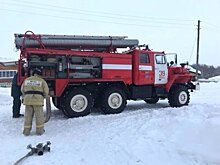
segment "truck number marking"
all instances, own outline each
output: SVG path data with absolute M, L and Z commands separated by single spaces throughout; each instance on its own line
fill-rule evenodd
M 164 70 L 160 70 L 159 73 L 159 77 L 160 79 L 164 79 L 165 77 L 165 71 Z

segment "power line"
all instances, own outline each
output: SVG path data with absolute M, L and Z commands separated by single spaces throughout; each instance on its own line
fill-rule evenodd
M 212 23 L 206 22 L 208 21 L 204 21 L 202 22 L 209 26 L 219 29 L 220 29 L 220 26 L 216 25 Z
M 83 15 L 89 16 L 104 17 L 104 18 L 117 19 L 122 20 L 122 18 L 114 16 L 100 15 L 90 13 L 86 13 L 76 12 L 71 10 L 71 11 L 60 9 L 54 9 L 52 10 L 56 12 L 60 12 L 64 13 L 63 12 L 67 13 Z M 12 3 L 14 4 L 8 3 L 1 3 L 4 4 L 9 5 L 18 6 L 18 5 L 22 7 L 28 7 L 29 10 L 31 8 L 43 10 L 49 11 L 47 10 L 51 11 L 50 8 L 46 7 L 37 7 L 32 5 L 26 4 L 16 4 Z M 176 23 L 164 21 L 151 20 L 150 22 L 152 23 L 159 24 L 177 25 L 192 25 L 188 23 L 189 24 L 183 23 Z M 141 22 L 146 20 L 147 19 L 143 19 L 135 18 L 137 19 L 131 18 L 123 18 L 123 20 L 142 21 Z
M 205 23 L 203 27 L 208 27 L 206 28 L 202 28 L 206 31 L 213 32 L 216 34 L 216 30 L 217 31 L 219 32 L 220 30 L 220 26 L 210 23 L 209 23 L 205 21 L 202 22 Z M 219 33 L 218 32 L 218 34 L 219 34 Z
M 90 14 L 102 17 L 116 18 L 121 17 L 125 17 L 122 19 L 143 20 L 160 20 L 164 22 L 166 19 L 166 21 L 181 22 L 181 24 L 183 24 L 182 22 L 194 22 L 195 20 L 176 19 L 168 18 L 149 17 L 143 16 L 145 17 L 141 16 L 127 15 L 117 13 L 103 12 L 91 11 L 79 9 L 67 7 L 54 5 L 41 3 L 31 2 L 32 7 L 34 5 L 38 6 L 38 8 L 42 8 L 42 6 L 44 6 L 57 9 L 59 10 L 61 9 L 68 10 L 72 12 L 74 11 L 76 14 L 76 11 L 81 14 L 92 15 Z M 30 3 L 29 1 L 15 0 L 10 0 L 13 1 L 17 4 L 23 5 L 23 6 L 28 4 Z
M 196 36 L 193 43 L 193 45 L 189 59 L 190 62 L 193 54 L 193 50 L 194 51 L 197 38 Z
M 180 29 L 186 29 L 184 30 L 188 29 L 186 27 L 178 26 L 169 26 L 165 25 L 161 26 L 160 24 L 160 26 L 156 26 L 151 24 L 138 24 L 126 23 L 116 22 L 108 21 L 104 21 L 88 19 L 79 18 L 62 16 L 46 14 L 30 12 L 28 11 L 23 11 L 8 9 L 0 8 L 0 10 L 5 11 L 17 13 L 22 14 L 29 14 L 33 15 L 44 16 L 56 18 L 63 19 L 69 19 L 73 20 L 73 19 L 78 21 L 87 22 L 92 22 L 105 23 L 114 24 L 123 25 L 136 26 L 145 27 L 149 28 L 147 27 L 160 28 L 167 28 L 171 29 L 169 28 Z M 148 23 L 150 22 L 146 22 L 144 23 Z

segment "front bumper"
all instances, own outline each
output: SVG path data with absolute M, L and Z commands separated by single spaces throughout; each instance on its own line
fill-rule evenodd
M 196 82 L 192 82 L 188 84 L 187 85 L 188 89 L 195 90 L 200 90 L 200 85 L 198 81 L 194 81 Z

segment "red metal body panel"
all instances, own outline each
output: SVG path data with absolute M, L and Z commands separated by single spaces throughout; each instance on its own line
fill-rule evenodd
M 69 80 L 67 79 L 56 79 L 55 84 L 55 93 L 56 91 L 55 95 L 57 96 L 61 96 L 63 92 L 68 84 Z
M 168 69 L 168 82 L 165 86 L 166 91 L 169 92 L 170 89 L 173 84 L 184 84 L 189 82 L 192 81 L 192 80 L 194 76 L 193 74 L 189 72 L 186 68 L 182 67 L 176 67 L 170 66 Z
M 101 57 L 103 57 L 102 62 L 102 79 L 106 79 L 111 81 L 114 80 L 118 81 L 122 81 L 126 84 L 131 84 L 132 82 L 132 55 L 130 54 L 109 54 L 107 55 Z
M 133 73 L 133 83 L 136 85 L 145 85 L 154 84 L 155 76 L 154 76 L 155 74 L 154 69 L 155 71 L 154 62 L 154 52 L 145 50 L 134 50 L 133 55 L 133 69 L 132 67 Z M 150 63 L 140 63 L 140 53 L 146 54 L 150 55 L 149 56 Z

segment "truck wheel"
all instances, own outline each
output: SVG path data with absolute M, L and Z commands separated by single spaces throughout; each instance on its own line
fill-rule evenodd
M 65 110 L 64 102 L 65 98 L 66 97 L 62 96 L 59 98 L 60 104 L 60 109 L 67 118 L 69 116 Z
M 172 87 L 169 93 L 168 99 L 169 101 L 170 106 L 173 107 L 180 107 L 186 105 L 190 104 L 189 103 L 190 97 L 188 89 L 184 86 L 176 86 Z
M 53 97 L 52 100 L 53 103 L 56 108 L 62 111 L 65 116 L 68 117 L 68 115 L 66 111 L 65 110 L 65 106 L 62 104 L 63 100 L 62 102 L 63 98 L 62 96 L 60 97 Z
M 65 116 L 68 117 L 68 115 L 66 111 L 65 112 L 65 108 L 62 104 L 63 101 L 61 100 L 63 100 L 62 95 L 61 97 L 57 98 L 59 97 L 53 97 L 52 100 L 53 103 L 56 108 L 62 111 Z
M 107 90 L 106 90 L 103 95 L 102 98 L 102 103 L 101 107 L 102 111 L 106 114 L 114 114 L 119 113 L 123 111 L 125 107 L 127 102 L 126 100 L 126 96 L 124 92 L 121 89 L 117 88 L 111 88 Z
M 61 108 L 61 99 L 57 97 L 52 97 L 52 101 L 55 107 L 60 110 Z
M 159 101 L 159 97 L 155 97 L 153 98 L 145 99 L 144 101 L 149 104 L 155 104 Z
M 66 113 L 67 117 L 71 118 L 76 117 L 85 116 L 89 114 L 90 114 L 91 110 L 93 106 L 93 99 L 91 95 L 88 91 L 81 89 L 75 89 L 71 91 L 65 96 L 65 99 L 63 99 L 64 103 L 64 110 Z

